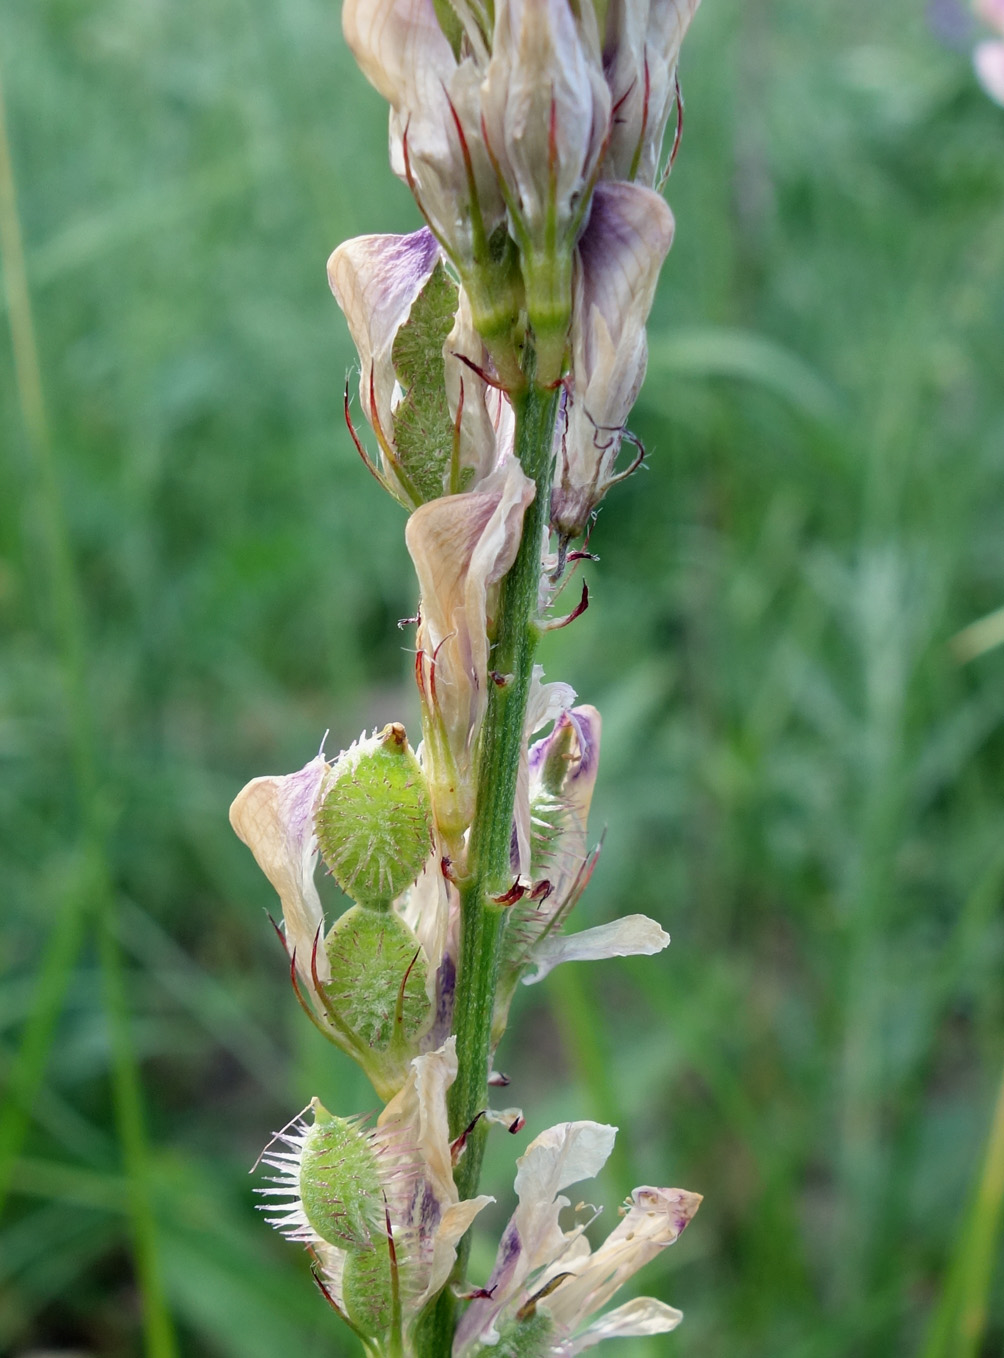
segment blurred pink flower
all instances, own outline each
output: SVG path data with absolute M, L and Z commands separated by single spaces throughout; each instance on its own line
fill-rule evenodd
M 988 96 L 1004 107 L 1004 0 L 976 0 L 975 7 L 977 15 L 1000 34 L 1000 38 L 984 40 L 976 45 L 973 55 L 974 67 L 978 78 Z

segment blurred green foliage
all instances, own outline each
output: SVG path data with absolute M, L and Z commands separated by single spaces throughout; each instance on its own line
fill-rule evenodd
M 613 495 L 594 530 L 590 612 L 544 644 L 546 668 L 604 711 L 605 742 L 594 824 L 609 833 L 580 924 L 639 909 L 667 924 L 675 943 L 659 960 L 562 971 L 523 995 L 501 1059 L 533 1133 L 552 1120 L 597 1115 L 626 1129 L 602 1193 L 608 1215 L 634 1182 L 677 1183 L 707 1195 L 696 1225 L 639 1281 L 688 1313 L 674 1337 L 623 1353 L 821 1358 L 1000 1354 L 1004 1343 L 999 1181 L 984 1169 L 1004 1051 L 1003 648 L 959 663 L 951 637 L 1004 603 L 1004 115 L 974 85 L 963 11 L 908 1 L 706 0 L 685 49 L 686 130 L 668 193 L 679 227 L 653 318 L 650 373 L 634 425 L 650 450 L 647 468 Z M 254 1214 L 248 1171 L 262 1143 L 315 1093 L 343 1114 L 372 1107 L 373 1094 L 298 1014 L 267 917 L 271 892 L 225 821 L 229 799 L 250 775 L 300 767 L 330 726 L 332 750 L 373 724 L 416 715 L 400 618 L 415 606 L 399 511 L 360 467 L 341 423 L 342 380 L 354 357 L 323 277 L 325 254 L 346 236 L 415 226 L 411 199 L 385 168 L 384 110 L 347 58 L 333 1 L 6 0 L 0 15 L 0 59 L 48 429 L 31 393 L 7 212 L 7 310 L 23 352 L 0 339 L 0 762 L 0 1184 L 11 1188 L 0 1227 L 0 1352 L 265 1358 L 354 1352 L 310 1284 L 305 1261 Z M 492 1144 L 490 1185 L 507 1211 L 515 1140 Z

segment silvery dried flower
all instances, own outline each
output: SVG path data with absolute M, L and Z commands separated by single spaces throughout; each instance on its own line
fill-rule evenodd
M 596 187 L 588 228 L 579 242 L 572 335 L 572 370 L 555 472 L 550 521 L 563 538 L 577 537 L 584 529 L 596 504 L 621 475 L 615 470 L 626 420 L 642 385 L 647 359 L 646 325 L 661 265 L 672 243 L 674 224 L 671 211 L 658 193 L 638 185 L 604 182 Z
M 484 1349 L 526 1358 L 578 1354 L 607 1338 L 662 1333 L 674 1329 L 682 1317 L 678 1310 L 651 1298 L 640 1298 L 593 1319 L 632 1275 L 680 1236 L 701 1203 L 700 1196 L 683 1190 L 642 1187 L 634 1190 L 620 1222 L 601 1245 L 591 1250 L 584 1233 L 587 1222 L 565 1230 L 560 1223 L 561 1212 L 571 1205 L 563 1190 L 600 1172 L 612 1149 L 616 1128 L 586 1121 L 557 1125 L 540 1134 L 519 1159 L 515 1185 L 519 1203 L 504 1232 L 491 1276 L 459 1323 L 453 1350 L 453 1358 L 468 1358 Z

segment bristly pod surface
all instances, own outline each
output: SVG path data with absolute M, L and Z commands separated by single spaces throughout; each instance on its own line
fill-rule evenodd
M 526 1317 L 518 1316 L 501 1327 L 498 1343 L 491 1348 L 478 1349 L 479 1353 L 491 1354 L 493 1358 L 547 1358 L 553 1351 L 554 1326 L 545 1314 L 534 1309 Z
M 335 923 L 324 942 L 331 974 L 321 988 L 326 1003 L 344 1025 L 375 1053 L 408 1047 L 424 1032 L 431 1018 L 431 1003 L 427 995 L 428 961 L 414 933 L 393 910 L 383 914 L 354 905 Z
M 312 1229 L 324 1240 L 345 1250 L 366 1249 L 383 1234 L 383 1197 L 376 1156 L 370 1139 L 357 1120 L 339 1118 L 330 1114 L 316 1098 L 312 1104 L 314 1121 L 304 1138 L 300 1159 L 299 1190 L 304 1213 Z
M 370 910 L 387 911 L 394 899 L 416 880 L 430 853 L 432 842 L 432 815 L 425 777 L 400 723 L 392 723 L 371 738 L 361 739 L 338 757 L 322 786 L 314 823 L 322 857 L 340 887 L 354 901 Z
M 393 1293 L 384 1193 L 376 1153 L 371 1139 L 357 1120 L 334 1117 L 315 1099 L 312 1106 L 315 1121 L 304 1138 L 299 1167 L 299 1195 L 307 1222 L 321 1239 L 345 1252 L 342 1280 L 343 1302 L 350 1320 L 367 1336 L 381 1339 L 392 1325 Z
M 374 1339 L 383 1340 L 392 1327 L 394 1310 L 393 1278 L 389 1244 L 385 1231 L 382 1239 L 377 1239 L 370 1249 L 351 1253 L 346 1257 L 342 1277 L 343 1303 L 349 1317 L 362 1333 Z

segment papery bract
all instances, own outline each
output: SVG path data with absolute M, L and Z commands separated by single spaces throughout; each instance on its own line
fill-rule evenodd
M 302 983 L 314 994 L 311 960 L 317 935 L 323 924 L 323 913 L 314 880 L 318 851 L 313 816 L 320 787 L 329 767 L 320 754 L 298 772 L 290 775 L 257 777 L 245 786 L 232 803 L 229 814 L 232 827 L 240 839 L 250 848 L 258 864 L 280 897 L 287 947 L 294 956 Z M 326 957 L 318 956 L 317 965 L 321 981 L 328 978 Z
M 601 170 L 605 178 L 637 182 L 652 187 L 658 178 L 665 129 L 676 100 L 676 71 L 682 41 L 701 0 L 609 0 L 604 38 L 604 63 L 615 111 L 611 122 L 610 139 Z
M 662 198 L 650 189 L 624 183 L 601 183 L 595 191 L 589 225 L 580 242 L 572 339 L 572 372 L 552 496 L 552 525 L 566 539 L 582 533 L 593 509 L 617 478 L 615 468 L 626 420 L 643 381 L 647 359 L 646 325 L 661 264 L 673 241 L 673 216 Z

